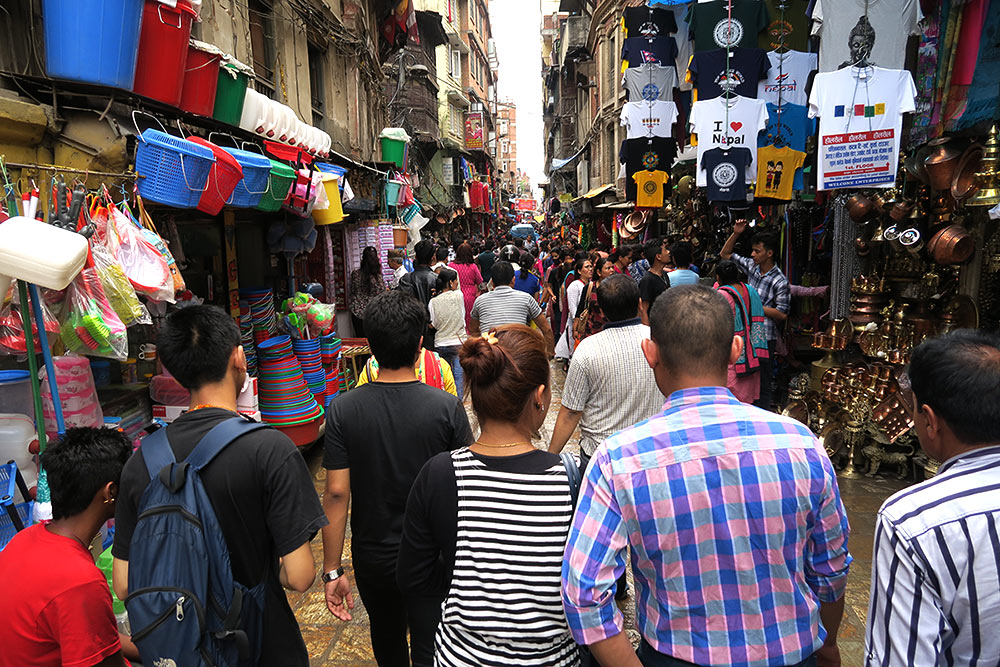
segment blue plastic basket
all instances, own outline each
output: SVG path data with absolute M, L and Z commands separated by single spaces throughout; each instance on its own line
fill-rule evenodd
M 139 193 L 144 199 L 180 208 L 195 208 L 207 186 L 207 178 L 216 159 L 210 149 L 154 129 L 148 129 L 141 134 L 137 143 L 136 166 Z
M 34 504 L 25 496 L 26 501 L 19 504 L 14 503 L 15 495 L 19 489 L 26 490 L 23 479 L 21 478 L 15 463 L 11 462 L 0 466 L 0 550 L 3 550 L 18 531 L 32 524 Z M 16 514 L 20 522 L 20 526 L 16 526 L 10 514 Z M 25 495 L 22 490 L 21 496 Z
M 254 208 L 259 204 L 263 194 L 267 191 L 271 168 L 271 161 L 266 157 L 258 153 L 227 147 L 222 147 L 239 162 L 243 170 L 243 177 L 237 184 L 227 204 L 235 207 Z

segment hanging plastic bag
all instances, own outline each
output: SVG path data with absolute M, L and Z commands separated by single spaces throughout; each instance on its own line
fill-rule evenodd
M 164 257 L 173 280 L 174 293 L 186 290 L 186 284 L 181 274 L 176 261 L 166 242 L 159 234 L 151 217 L 145 209 L 142 199 L 136 190 L 135 196 L 139 212 L 139 223 L 142 228 L 142 232 L 146 238 Z
M 110 218 L 109 227 L 109 235 L 116 234 L 118 248 L 116 258 L 136 291 L 158 301 L 174 302 L 174 282 L 164 257 L 143 235 L 139 228 L 130 221 L 127 216 L 112 205 L 109 205 Z
M 123 361 L 127 358 L 128 345 L 126 327 L 108 301 L 97 271 L 92 265 L 87 265 L 67 288 L 69 312 L 61 328 L 61 336 L 67 350 L 81 355 L 107 357 Z
M 18 284 L 16 280 L 11 282 L 0 311 L 0 354 L 23 355 L 27 353 L 27 347 L 24 334 L 24 328 L 19 305 Z M 42 308 L 47 344 L 51 347 L 59 333 L 59 322 L 53 315 L 48 306 L 43 299 Z M 39 337 L 37 324 L 32 311 L 31 322 L 34 341 L 37 349 Z
M 97 242 L 91 242 L 91 257 L 106 296 L 112 307 L 126 327 L 138 324 L 152 324 L 152 320 L 147 309 L 139 299 L 135 290 L 121 267 L 104 246 Z
M 415 200 L 411 180 L 409 176 L 404 174 L 396 174 L 396 178 L 401 184 L 398 195 L 397 207 L 406 207 L 414 204 Z

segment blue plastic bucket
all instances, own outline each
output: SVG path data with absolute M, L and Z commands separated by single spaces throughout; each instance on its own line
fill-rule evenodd
M 136 66 L 143 4 L 143 0 L 43 0 L 43 10 L 47 74 L 52 78 L 86 82 L 126 89 L 132 89 Z

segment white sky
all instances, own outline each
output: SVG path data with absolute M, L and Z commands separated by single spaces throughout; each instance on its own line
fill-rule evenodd
M 528 174 L 533 186 L 544 177 L 543 162 L 544 158 L 542 107 L 541 52 L 541 14 L 538 0 L 490 0 L 489 9 L 493 34 L 500 68 L 497 89 L 498 100 L 512 100 L 517 106 L 517 167 Z

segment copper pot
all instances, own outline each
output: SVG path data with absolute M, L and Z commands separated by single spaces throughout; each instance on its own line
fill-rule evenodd
M 974 145 L 968 148 L 959 160 L 955 175 L 951 185 L 951 194 L 957 201 L 962 202 L 976 193 L 980 189 L 975 175 L 980 167 L 983 151 L 982 146 Z
M 890 218 L 896 222 L 900 222 L 910 215 L 914 207 L 914 202 L 907 200 L 902 200 L 895 202 L 890 211 Z
M 875 212 L 875 204 L 869 197 L 861 193 L 856 193 L 847 200 L 846 205 L 849 215 L 854 222 L 860 223 L 865 221 L 871 217 Z
M 934 260 L 940 264 L 958 264 L 964 262 L 973 254 L 975 246 L 974 240 L 961 225 L 953 224 L 937 232 L 928 244 L 928 251 Z
M 904 160 L 904 167 L 912 176 L 922 183 L 927 184 L 929 181 L 924 160 L 927 156 L 929 152 L 929 146 L 925 145 L 912 153 Z
M 924 160 L 924 164 L 929 183 L 934 190 L 949 190 L 958 165 L 958 161 L 961 156 L 961 151 L 949 145 L 950 138 L 943 137 L 929 142 L 931 150 Z

